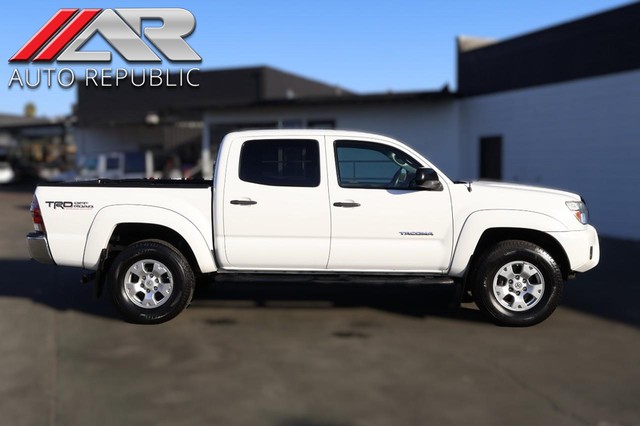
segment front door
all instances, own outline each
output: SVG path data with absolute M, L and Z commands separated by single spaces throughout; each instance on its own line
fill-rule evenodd
M 330 238 L 330 216 L 323 137 L 283 138 L 256 138 L 232 145 L 228 158 L 240 158 L 239 162 L 228 162 L 225 173 L 224 196 L 224 249 L 228 269 L 247 269 L 298 270 L 325 269 L 328 261 Z
M 328 138 L 326 148 L 328 161 L 332 232 L 331 249 L 328 269 L 340 270 L 399 271 L 442 272 L 448 268 L 452 245 L 452 214 L 449 193 L 446 183 L 441 191 L 412 190 L 411 183 L 417 168 L 429 166 L 421 163 L 398 148 L 385 143 L 350 139 Z

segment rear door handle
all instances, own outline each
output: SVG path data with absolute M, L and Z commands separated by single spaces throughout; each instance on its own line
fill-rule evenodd
M 230 204 L 235 205 L 253 205 L 257 204 L 257 201 L 250 200 L 246 200 L 242 199 L 244 200 L 232 200 L 231 199 Z
M 360 207 L 361 205 L 361 204 L 354 202 L 336 202 L 332 204 L 337 207 L 351 208 L 356 207 Z

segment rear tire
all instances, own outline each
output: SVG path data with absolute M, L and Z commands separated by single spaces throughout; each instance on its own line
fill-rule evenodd
M 184 256 L 173 246 L 165 242 L 157 240 L 147 240 L 130 245 L 117 256 L 109 270 L 107 282 L 112 301 L 124 319 L 129 322 L 140 324 L 156 324 L 168 321 L 183 311 L 189 304 L 193 296 L 195 281 L 194 273 Z
M 475 301 L 480 310 L 496 324 L 506 326 L 530 326 L 541 322 L 550 316 L 559 304 L 563 288 L 563 280 L 559 266 L 549 253 L 537 245 L 522 240 L 507 240 L 499 243 L 488 249 L 478 262 L 473 291 Z

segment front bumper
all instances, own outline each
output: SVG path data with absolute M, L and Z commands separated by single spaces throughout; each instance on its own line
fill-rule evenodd
M 50 251 L 47 239 L 45 234 L 41 232 L 30 232 L 26 237 L 27 245 L 31 258 L 41 263 L 48 264 L 55 264 Z
M 563 247 L 568 258 L 571 270 L 575 272 L 585 272 L 595 267 L 599 263 L 600 253 L 599 240 L 596 230 L 590 225 L 586 225 L 583 230 L 559 232 L 549 232 Z

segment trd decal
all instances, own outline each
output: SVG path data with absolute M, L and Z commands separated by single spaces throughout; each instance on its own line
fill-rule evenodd
M 48 207 L 53 209 L 72 210 L 90 210 L 95 207 L 88 202 L 80 201 L 82 202 L 74 201 L 75 202 L 69 201 L 45 201 Z

